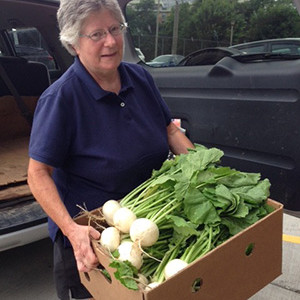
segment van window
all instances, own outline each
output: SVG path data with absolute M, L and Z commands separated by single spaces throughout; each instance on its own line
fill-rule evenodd
M 16 55 L 25 58 L 29 61 L 36 61 L 45 64 L 49 70 L 56 70 L 57 66 L 54 57 L 50 55 L 48 47 L 45 42 L 45 41 L 39 31 L 33 27 L 28 28 L 14 28 L 8 32 L 13 45 L 15 49 Z
M 9 54 L 9 49 L 8 51 L 7 46 L 4 40 L 3 41 L 3 37 L 1 33 L 0 35 L 0 58 L 1 56 L 5 56 L 9 55 L 8 52 Z

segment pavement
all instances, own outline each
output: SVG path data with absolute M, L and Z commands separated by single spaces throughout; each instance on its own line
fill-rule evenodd
M 283 254 L 282 271 L 282 275 L 278 277 L 272 282 L 249 299 L 250 300 L 300 300 L 300 212 L 296 213 L 285 211 L 283 218 Z

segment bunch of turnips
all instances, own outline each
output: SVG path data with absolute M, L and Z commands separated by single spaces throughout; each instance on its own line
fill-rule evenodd
M 260 173 L 250 173 L 238 171 L 221 165 L 222 151 L 216 148 L 207 148 L 198 144 L 194 149 L 190 149 L 188 154 L 181 154 L 170 160 L 166 160 L 159 170 L 154 170 L 150 178 L 132 191 L 119 201 L 109 200 L 102 206 L 102 213 L 108 227 L 101 232 L 100 247 L 105 248 L 111 260 L 110 266 L 116 269 L 114 276 L 129 289 L 152 288 L 178 273 L 192 262 L 206 254 L 232 236 L 259 220 L 273 210 L 266 202 L 269 195 L 270 183 L 268 179 L 261 179 Z

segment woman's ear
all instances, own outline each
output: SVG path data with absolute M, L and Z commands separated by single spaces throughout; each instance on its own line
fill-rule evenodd
M 77 55 L 79 55 L 79 46 L 77 45 L 70 45 L 71 48 L 72 46 L 72 48 Z

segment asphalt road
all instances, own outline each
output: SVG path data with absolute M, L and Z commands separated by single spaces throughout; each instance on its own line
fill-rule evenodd
M 0 263 L 1 267 L 0 278 L 0 299 L 11 300 L 57 300 L 52 273 L 52 269 L 53 265 L 52 260 L 52 243 L 49 238 L 24 246 L 9 250 L 0 253 Z
M 1 267 L 0 278 L 0 299 L 11 300 L 57 300 L 52 275 L 52 242 L 48 239 L 47 239 L 21 247 L 5 251 L 0 253 L 0 263 Z M 300 300 L 300 218 L 284 214 L 283 245 L 283 274 L 248 300 Z M 215 299 L 218 300 L 231 300 L 229 299 Z
M 271 283 L 261 290 L 256 294 L 248 300 L 300 300 L 300 213 L 298 213 L 296 217 L 284 213 L 283 220 L 283 250 L 282 271 L 282 275 L 277 278 Z

